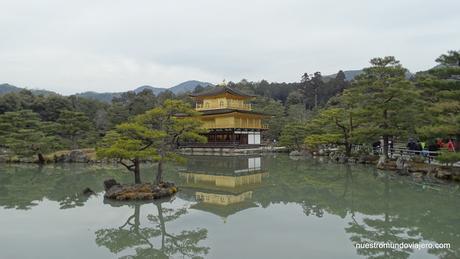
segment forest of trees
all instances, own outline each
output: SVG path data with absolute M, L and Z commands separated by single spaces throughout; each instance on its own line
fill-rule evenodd
M 316 97 L 316 87 L 314 83 L 310 83 L 309 93 L 316 98 L 305 102 L 307 110 L 312 114 L 306 122 L 291 120 L 289 124 L 283 128 L 280 138 L 281 144 L 296 148 L 316 148 L 321 145 L 330 144 L 341 146 L 346 156 L 352 155 L 353 147 L 365 144 L 369 145 L 376 141 L 383 140 L 383 155 L 388 158 L 390 141 L 406 142 L 410 137 L 433 145 L 437 139 L 451 140 L 457 144 L 460 134 L 460 53 L 456 51 L 450 51 L 436 59 L 438 66 L 427 71 L 420 72 L 408 78 L 407 71 L 396 58 L 390 56 L 372 59 L 369 66 L 348 85 L 342 88 L 340 92 L 322 103 L 320 98 Z M 460 161 L 459 153 L 451 152 L 440 157 L 445 162 Z
M 370 144 L 382 138 L 386 144 L 392 138 L 404 141 L 411 137 L 431 141 L 438 137 L 459 139 L 460 130 L 460 54 L 456 51 L 450 51 L 436 59 L 439 65 L 432 69 L 415 74 L 408 78 L 407 70 L 393 57 L 374 58 L 361 74 L 350 81 L 346 80 L 344 72 L 340 71 L 333 77 L 323 77 L 320 72 L 308 73 L 299 76 L 299 82 L 289 83 L 250 82 L 244 79 L 237 83 L 229 82 L 229 86 L 259 96 L 252 101 L 254 110 L 272 115 L 268 122 L 270 129 L 263 134 L 266 142 L 287 146 L 291 149 L 313 148 L 323 144 L 332 144 L 341 146 L 347 155 L 352 154 L 355 144 Z M 39 161 L 43 162 L 43 155 L 57 150 L 87 148 L 92 148 L 101 143 L 104 137 L 120 130 L 120 124 L 129 122 L 138 116 L 158 107 L 163 107 L 168 100 L 174 99 L 193 106 L 193 101 L 186 93 L 179 95 L 166 91 L 156 95 L 148 89 L 138 93 L 127 92 L 108 103 L 76 96 L 44 95 L 37 95 L 27 90 L 0 95 L 0 149 L 19 156 L 36 156 Z M 195 92 L 205 91 L 213 86 L 196 86 Z M 384 153 L 388 153 L 387 144 Z
M 46 95 L 37 95 L 28 90 L 0 95 L 0 148 L 8 148 L 14 155 L 25 156 L 37 155 L 40 161 L 44 154 L 59 150 L 85 148 L 91 148 L 101 141 L 108 132 L 115 129 L 117 125 L 127 122 L 136 116 L 163 105 L 167 100 L 174 99 L 193 105 L 193 101 L 187 93 L 176 95 L 168 90 L 156 95 L 149 89 L 137 93 L 132 91 L 124 93 L 119 97 L 115 97 L 110 104 L 96 100 L 76 96 Z M 343 90 L 348 84 L 341 70 L 334 79 L 323 80 L 319 71 L 310 79 L 306 73 L 301 83 L 269 83 L 264 80 L 257 82 L 250 82 L 243 80 L 238 83 L 229 82 L 228 85 L 259 96 L 253 102 L 253 109 L 273 115 L 269 122 L 270 128 L 266 135 L 268 140 L 278 139 L 285 124 L 290 121 L 304 122 L 309 118 L 316 99 L 316 106 L 324 106 L 328 99 Z M 205 87 L 197 86 L 195 92 L 210 90 L 211 86 Z M 317 87 L 316 97 L 308 91 L 313 87 Z

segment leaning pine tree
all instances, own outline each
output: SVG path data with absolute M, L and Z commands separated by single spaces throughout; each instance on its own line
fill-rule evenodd
M 201 128 L 202 122 L 195 117 L 199 114 L 187 104 L 181 101 L 175 100 L 166 100 L 162 106 L 152 109 L 141 115 L 136 116 L 134 120 L 136 124 L 141 125 L 151 131 L 160 133 L 161 137 L 154 140 L 152 147 L 155 151 L 154 161 L 158 162 L 157 169 L 157 173 L 155 179 L 155 183 L 158 184 L 163 181 L 163 166 L 166 161 L 174 161 L 179 162 L 183 160 L 177 151 L 181 142 L 186 142 L 190 141 L 199 142 L 205 142 L 206 138 L 199 133 L 203 133 L 203 129 Z
M 157 150 L 153 145 L 157 139 L 162 138 L 164 133 L 150 130 L 143 126 L 135 123 L 124 123 L 119 125 L 113 130 L 109 132 L 103 139 L 101 144 L 97 149 L 97 153 L 98 157 L 103 158 L 114 159 L 120 164 L 126 167 L 129 171 L 133 173 L 135 183 L 137 184 L 141 183 L 140 164 L 142 160 L 146 160 L 157 156 Z
M 182 157 L 178 155 L 177 150 L 181 141 L 193 141 L 204 142 L 206 138 L 199 134 L 202 133 L 201 124 L 200 120 L 194 118 L 197 114 L 189 105 L 181 101 L 171 100 L 166 100 L 162 106 L 150 110 L 133 118 L 132 122 L 118 125 L 115 130 L 109 132 L 104 138 L 101 145 L 97 150 L 98 157 L 105 158 L 114 159 L 134 174 L 135 183 L 141 183 L 140 174 L 140 163 L 144 160 L 151 160 L 158 163 L 155 184 L 162 183 L 163 165 L 166 161 L 181 161 Z

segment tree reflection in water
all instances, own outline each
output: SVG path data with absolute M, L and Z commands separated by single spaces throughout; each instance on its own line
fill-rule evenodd
M 85 188 L 89 188 L 97 193 L 102 192 L 103 188 L 102 182 L 106 179 L 113 178 L 121 182 L 125 182 L 125 176 L 119 173 L 119 169 L 94 165 L 53 165 L 41 166 L 17 164 L 19 165 L 1 165 L 0 178 L 0 206 L 9 209 L 28 210 L 36 206 L 45 199 L 58 202 L 60 209 L 69 209 L 77 207 L 83 207 L 90 196 L 81 193 Z
M 164 200 L 151 203 L 133 203 L 134 214 L 129 217 L 124 224 L 117 228 L 101 229 L 96 231 L 96 243 L 100 246 L 108 248 L 111 252 L 116 254 L 134 249 L 135 254 L 122 256 L 121 258 L 169 258 L 170 256 L 179 255 L 190 258 L 201 258 L 208 253 L 209 248 L 198 244 L 201 241 L 207 239 L 207 230 L 203 228 L 199 228 L 192 230 L 184 230 L 179 233 L 171 233 L 167 231 L 166 223 L 174 221 L 187 213 L 187 208 L 185 207 L 175 209 L 162 207 Z M 155 214 L 147 214 L 147 220 L 148 224 L 141 224 L 141 207 L 148 208 L 152 206 L 155 208 Z M 114 206 L 123 206 L 116 203 L 110 203 Z
M 367 216 L 362 219 L 362 223 L 358 223 L 358 221 L 352 216 L 353 221 L 349 223 L 349 227 L 345 229 L 347 233 L 351 234 L 350 240 L 355 244 L 376 243 L 391 243 L 395 244 L 406 243 L 419 243 L 423 240 L 414 230 L 402 222 L 397 215 L 391 215 L 390 208 L 390 183 L 388 175 L 384 175 L 384 185 L 385 187 L 380 202 L 383 202 L 383 217 L 379 216 L 371 217 Z M 371 249 L 361 248 L 357 248 L 357 254 L 366 256 L 368 258 L 408 258 L 413 251 L 413 249 L 384 248 L 375 248 Z
M 274 205 L 297 204 L 284 208 L 287 214 L 295 208 L 303 210 L 306 222 L 312 219 L 306 217 L 318 217 L 325 220 L 332 217 L 336 218 L 345 239 L 351 248 L 358 242 L 416 242 L 451 243 L 450 249 L 430 249 L 426 251 L 402 250 L 357 249 L 355 253 L 371 258 L 404 258 L 421 254 L 443 258 L 460 258 L 460 202 L 460 184 L 439 184 L 423 181 L 417 182 L 408 177 L 400 177 L 392 173 L 378 171 L 373 167 L 357 165 L 341 165 L 333 163 L 322 163 L 309 159 L 294 161 L 287 156 L 262 157 L 261 164 L 268 173 L 259 186 L 250 185 L 244 191 L 252 191 L 242 207 L 240 203 L 224 206 L 196 206 L 204 203 L 196 201 L 196 187 L 203 187 L 200 182 L 190 181 L 201 185 L 183 189 L 177 194 L 178 199 L 171 205 L 176 205 L 178 200 L 188 201 L 197 212 L 194 217 L 202 217 L 200 210 L 217 215 L 231 215 L 248 217 L 246 222 L 250 224 L 269 211 L 264 209 Z M 120 182 L 130 182 L 130 175 L 120 173 L 121 169 L 95 165 L 73 165 L 36 167 L 32 165 L 2 165 L 0 173 L 0 215 L 3 210 L 17 210 L 23 215 L 31 215 L 45 201 L 52 201 L 44 205 L 52 217 L 59 217 L 65 213 L 74 217 L 81 217 L 80 211 L 91 212 L 95 209 L 87 201 L 102 202 L 103 180 L 113 178 Z M 118 256 L 146 258 L 171 256 L 178 257 L 206 256 L 210 248 L 201 246 L 200 241 L 205 240 L 208 234 L 206 229 L 195 229 L 195 220 L 184 219 L 187 208 L 171 209 L 163 203 L 132 204 L 133 212 L 129 218 L 120 220 L 120 227 L 97 230 L 96 242 Z M 227 174 L 215 167 L 228 164 L 229 172 L 249 162 L 247 157 L 240 160 L 213 157 L 190 160 L 201 162 L 196 166 L 217 175 Z M 171 168 L 168 172 L 168 178 L 185 188 L 187 181 Z M 87 186 L 100 195 L 89 198 L 80 194 Z M 62 221 L 46 221 L 53 229 L 57 226 L 66 232 L 68 225 L 56 225 Z M 190 224 L 194 227 L 190 230 L 176 231 L 177 227 Z M 13 218 L 12 223 L 22 225 L 22 217 L 17 217 L 17 221 Z M 206 194 L 218 189 L 213 183 L 212 190 L 208 188 Z M 270 238 L 278 239 L 280 234 L 274 232 Z M 207 221 L 203 221 L 203 226 L 215 227 Z M 105 219 L 97 219 L 100 225 L 105 225 Z M 250 218 L 256 210 L 262 213 Z M 305 237 L 317 234 L 304 232 Z M 218 244 L 212 251 L 219 252 Z M 228 233 L 219 232 L 215 235 L 224 235 Z M 244 228 L 241 235 L 246 233 Z
M 282 203 L 295 202 L 301 206 L 306 216 L 324 217 L 324 215 L 336 215 L 348 222 L 348 226 L 344 230 L 350 240 L 350 245 L 369 242 L 416 243 L 449 243 L 452 247 L 443 249 L 429 249 L 424 252 L 442 258 L 460 258 L 460 233 L 458 228 L 460 203 L 458 203 L 460 189 L 457 184 L 441 184 L 437 186 L 427 182 L 416 183 L 409 177 L 400 177 L 390 172 L 383 172 L 369 166 L 328 164 L 309 160 L 295 161 L 281 156 L 275 160 L 269 160 L 270 176 L 267 180 L 269 188 L 256 191 L 253 196 L 254 201 L 266 208 L 274 203 Z M 415 250 L 407 249 L 356 249 L 357 254 L 370 258 L 405 258 L 415 255 Z

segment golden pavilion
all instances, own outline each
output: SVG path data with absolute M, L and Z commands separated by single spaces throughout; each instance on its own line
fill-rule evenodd
M 226 86 L 218 86 L 210 91 L 190 95 L 196 102 L 196 109 L 200 114 L 200 120 L 204 121 L 203 127 L 209 131 L 205 135 L 208 141 L 204 146 L 221 147 L 255 147 L 260 146 L 262 142 L 261 137 L 261 132 L 268 129 L 268 126 L 263 124 L 263 118 L 270 117 L 264 114 L 252 111 L 252 107 L 249 101 L 255 97 L 255 96 L 244 93 L 236 89 Z

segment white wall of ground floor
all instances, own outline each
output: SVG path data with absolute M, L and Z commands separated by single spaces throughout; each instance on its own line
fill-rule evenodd
M 248 136 L 248 144 L 261 144 L 261 134 L 260 132 L 250 131 L 237 131 L 234 133 L 239 134 L 243 134 Z

